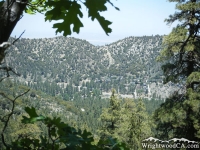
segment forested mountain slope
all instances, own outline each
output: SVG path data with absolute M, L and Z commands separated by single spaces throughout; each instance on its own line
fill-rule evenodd
M 98 89 L 102 93 L 110 92 L 111 88 L 115 88 L 119 94 L 131 95 L 134 97 L 139 97 L 137 96 L 152 98 L 150 97 L 159 98 L 165 98 L 169 93 L 162 84 L 162 77 L 161 64 L 157 63 L 155 60 L 161 50 L 162 36 L 157 35 L 155 36 L 129 37 L 104 46 L 95 46 L 84 40 L 73 38 L 59 37 L 53 38 L 33 39 L 21 38 L 7 51 L 12 51 L 6 61 L 10 67 L 13 67 L 21 76 L 20 81 L 24 82 L 28 85 L 36 89 L 39 89 L 54 96 L 57 95 L 61 95 L 65 100 L 73 99 L 75 93 L 79 93 L 83 97 L 87 97 L 94 89 Z M 162 94 L 162 90 L 166 92 Z M 11 40 L 15 40 L 12 37 Z
M 84 40 L 72 38 L 60 37 L 45 39 L 19 39 L 8 51 L 8 56 L 5 63 L 22 76 L 18 77 L 12 76 L 11 81 L 12 86 L 16 84 L 23 89 L 32 89 L 29 93 L 17 101 L 16 111 L 21 113 L 15 115 L 20 117 L 24 112 L 21 112 L 25 106 L 34 106 L 38 111 L 38 113 L 52 116 L 60 116 L 66 121 L 72 125 L 83 129 L 87 128 L 97 135 L 97 129 L 102 126 L 102 122 L 97 121 L 102 113 L 103 108 L 107 108 L 109 104 L 109 100 L 103 98 L 110 98 L 110 92 L 113 87 L 123 97 L 140 97 L 153 98 L 151 101 L 143 99 L 149 115 L 164 101 L 157 101 L 154 99 L 161 99 L 164 94 L 161 89 L 166 90 L 162 83 L 162 72 L 160 68 L 161 64 L 158 64 L 155 60 L 160 51 L 162 40 L 162 36 L 146 36 L 142 37 L 129 37 L 111 44 L 103 46 L 95 46 Z M 0 103 L 2 107 L 1 112 L 6 113 L 9 108 L 9 103 L 2 101 Z M 4 86 L 1 86 L 2 90 L 4 90 Z M 8 83 L 7 88 L 11 87 Z M 12 93 L 7 94 L 12 96 Z M 12 37 L 10 40 L 14 40 Z M 63 101 L 63 99 L 68 101 Z

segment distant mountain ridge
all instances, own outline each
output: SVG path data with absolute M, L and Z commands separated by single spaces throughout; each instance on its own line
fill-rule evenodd
M 20 81 L 24 82 L 30 86 L 36 87 L 36 83 L 40 84 L 41 90 L 47 92 L 51 85 L 58 86 L 62 89 L 62 93 L 69 92 L 68 88 L 72 88 L 74 92 L 79 92 L 85 89 L 91 91 L 96 88 L 100 89 L 103 92 L 108 92 L 111 88 L 115 88 L 120 94 L 130 94 L 134 95 L 136 91 L 137 96 L 150 97 L 156 97 L 165 98 L 171 91 L 167 92 L 165 88 L 162 90 L 167 93 L 160 93 L 160 89 L 162 89 L 162 78 L 161 64 L 157 63 L 155 60 L 161 49 L 161 45 L 163 36 L 155 35 L 157 36 L 129 37 L 104 46 L 95 46 L 84 40 L 73 38 L 61 37 L 37 39 L 33 39 L 21 38 L 7 51 L 11 51 L 7 61 L 9 65 L 22 74 Z M 56 87 L 54 93 L 55 94 L 61 94 Z

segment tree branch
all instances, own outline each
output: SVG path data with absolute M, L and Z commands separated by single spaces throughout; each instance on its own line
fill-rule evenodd
M 9 147 L 8 146 L 5 141 L 4 133 L 7 127 L 10 120 L 10 117 L 13 115 L 15 106 L 15 101 L 20 97 L 24 95 L 30 91 L 30 89 L 27 90 L 27 91 L 17 96 L 13 99 L 12 99 L 7 96 L 6 95 L 5 93 L 1 92 L 0 91 L 0 95 L 9 100 L 12 102 L 12 106 L 11 111 L 10 113 L 2 118 L 2 122 L 5 122 L 4 126 L 1 132 L 2 142 L 5 147 Z M 7 119 L 4 120 L 4 118 L 7 116 Z
M 15 39 L 12 43 L 13 46 L 15 43 L 16 42 L 20 39 L 23 34 L 24 34 L 25 30 L 24 30 L 17 39 Z

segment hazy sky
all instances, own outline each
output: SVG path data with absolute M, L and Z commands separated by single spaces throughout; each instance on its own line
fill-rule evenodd
M 112 28 L 112 32 L 108 37 L 100 26 L 97 21 L 92 22 L 90 18 L 88 18 L 87 12 L 85 7 L 82 8 L 84 15 L 82 21 L 85 26 L 81 29 L 79 34 L 74 33 L 70 36 L 86 40 L 95 45 L 102 45 L 110 43 L 126 37 L 132 36 L 155 35 L 157 34 L 162 35 L 170 33 L 174 25 L 170 26 L 166 25 L 164 21 L 170 14 L 174 14 L 175 10 L 175 3 L 170 3 L 166 0 L 111 0 L 115 5 L 121 9 L 118 11 L 109 5 L 108 6 L 108 11 L 101 13 L 108 21 L 114 22 L 109 26 Z M 63 35 L 61 34 L 55 34 L 55 29 L 52 28 L 53 22 L 44 22 L 44 15 L 39 14 L 35 15 L 27 15 L 25 14 L 23 18 L 19 21 L 12 34 L 12 36 L 18 36 L 25 30 L 26 30 L 22 37 L 25 38 L 38 38 L 53 37 Z

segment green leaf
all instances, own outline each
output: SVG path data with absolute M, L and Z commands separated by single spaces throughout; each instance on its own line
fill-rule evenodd
M 61 0 L 57 1 L 48 1 L 44 4 L 47 5 L 52 8 L 52 9 L 46 12 L 45 15 L 45 21 L 50 20 L 48 21 L 54 20 L 58 20 L 63 19 L 63 16 L 64 18 L 66 12 L 70 9 L 72 3 L 73 2 L 64 0 Z
M 34 12 L 30 9 L 26 9 L 25 12 L 29 14 L 35 14 L 35 12 Z
M 25 107 L 25 111 L 27 112 L 30 117 L 30 118 L 25 117 L 27 116 L 23 116 L 22 123 L 26 123 L 24 124 L 29 123 L 34 123 L 34 122 L 43 120 L 46 118 L 43 116 L 39 116 L 36 112 L 35 108 L 34 107 L 30 108 L 29 107 Z
M 46 1 L 45 4 L 48 9 L 49 9 L 45 14 L 45 21 L 60 20 L 64 20 L 61 22 L 53 24 L 53 28 L 56 28 L 56 35 L 59 31 L 60 34 L 62 31 L 64 36 L 71 35 L 72 31 L 78 33 L 80 32 L 80 28 L 84 26 L 80 20 L 83 16 L 82 12 L 81 11 L 81 5 L 76 1 L 56 0 L 58 1 Z M 116 7 L 109 1 L 111 0 L 86 0 L 83 4 L 85 5 L 88 10 L 88 17 L 91 17 L 91 20 L 94 21 L 94 19 L 98 19 L 97 20 L 107 35 L 112 32 L 111 28 L 108 27 L 111 23 L 111 22 L 107 20 L 102 16 L 98 13 L 100 12 L 107 11 L 106 3 L 110 3 L 116 10 L 120 9 Z M 73 29 L 71 31 L 71 25 L 73 25 Z
M 97 20 L 107 35 L 112 32 L 112 29 L 108 27 L 108 26 L 113 23 L 107 20 L 99 14 L 99 12 L 106 11 L 107 9 L 107 7 L 105 5 L 107 1 L 108 0 L 86 0 L 85 4 L 84 2 L 85 5 L 88 9 L 88 17 L 91 17 L 91 20 L 94 21 L 94 19 L 98 19 Z
M 106 11 L 107 9 L 107 7 L 105 5 L 107 1 L 108 0 L 86 0 L 86 2 L 84 3 L 87 8 L 88 6 L 89 11 L 93 13 L 95 13 L 99 11 L 102 12 L 102 11 Z
M 36 112 L 34 107 L 30 108 L 29 107 L 25 107 L 25 111 L 31 116 L 29 117 L 38 117 L 37 113 Z
M 30 14 L 36 14 L 37 12 L 41 13 L 46 12 L 49 7 L 48 5 L 45 5 L 45 0 L 29 0 L 29 5 L 26 5 L 25 12 L 25 13 Z
M 71 27 L 69 26 L 73 25 L 73 32 L 79 33 L 80 32 L 80 28 L 84 26 L 83 25 L 79 18 L 79 17 L 82 18 L 83 16 L 82 12 L 80 11 L 81 7 L 76 1 L 70 2 L 71 1 L 66 2 L 65 0 L 65 4 L 67 5 L 63 5 L 63 0 L 60 1 L 52 2 L 47 3 L 54 6 L 54 8 L 46 13 L 45 16 L 46 16 L 45 20 L 63 20 L 63 22 L 59 23 L 55 23 L 52 27 L 57 29 L 56 32 L 57 34 L 58 32 L 61 33 L 62 31 L 64 36 L 71 35 Z

